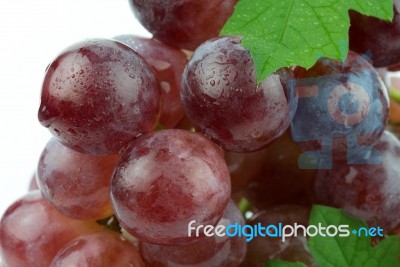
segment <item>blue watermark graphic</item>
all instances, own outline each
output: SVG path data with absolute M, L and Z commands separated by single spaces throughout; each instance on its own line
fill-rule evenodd
M 299 157 L 299 167 L 303 169 L 332 169 L 332 151 L 334 140 L 340 138 L 345 139 L 346 148 L 340 148 L 345 151 L 348 164 L 380 164 L 382 154 L 371 146 L 364 146 L 360 144 L 360 136 L 377 135 L 384 130 L 383 109 L 380 92 L 381 81 L 372 67 L 362 66 L 367 60 L 361 56 L 352 66 L 345 66 L 351 71 L 340 73 L 333 71 L 331 75 L 289 80 L 287 84 L 287 94 L 289 99 L 292 137 L 295 142 L 318 142 L 320 149 L 306 151 Z M 329 60 L 321 60 L 326 67 L 334 69 Z

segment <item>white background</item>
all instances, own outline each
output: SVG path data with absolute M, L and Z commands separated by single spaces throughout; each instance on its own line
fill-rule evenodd
M 38 158 L 44 146 L 50 137 L 49 132 L 38 123 L 37 112 L 40 101 L 40 92 L 46 66 L 55 58 L 58 53 L 66 47 L 85 38 L 101 37 L 108 38 L 121 34 L 137 34 L 145 36 L 150 36 L 135 19 L 131 11 L 127 0 L 41 0 L 35 1 L 27 0 L 0 0 L 0 130 L 0 214 L 1 216 L 9 205 L 27 192 L 30 180 L 35 170 Z

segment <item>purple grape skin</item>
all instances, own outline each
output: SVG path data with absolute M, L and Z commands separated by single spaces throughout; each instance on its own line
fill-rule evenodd
M 139 55 L 126 45 L 116 41 L 104 39 L 88 39 L 67 48 L 48 66 L 42 88 L 41 104 L 38 113 L 38 117 L 41 124 L 49 129 L 58 140 L 65 145 L 80 152 L 101 155 L 112 154 L 117 152 L 125 145 L 140 134 L 153 130 L 157 122 L 160 109 L 160 91 L 155 75 L 150 67 Z
M 289 126 L 290 120 L 288 103 L 280 75 L 274 74 L 265 79 L 261 84 L 257 86 L 254 63 L 248 50 L 242 47 L 238 37 L 221 37 L 207 41 L 196 50 L 186 67 L 182 79 L 181 98 L 187 115 L 199 131 L 204 133 L 214 141 L 228 151 L 243 152 L 250 152 L 258 150 L 266 146 L 276 138 L 282 135 Z M 290 73 L 286 70 L 282 72 L 285 76 L 289 77 Z
M 181 50 L 158 41 L 154 39 L 143 38 L 132 35 L 120 35 L 113 38 L 129 46 L 138 53 L 153 67 L 161 89 L 162 107 L 159 123 L 163 125 L 166 128 L 174 128 L 184 116 L 184 112 L 180 97 L 180 82 L 187 60 L 186 55 Z
M 188 223 L 195 219 L 197 224 L 217 224 L 222 215 L 230 199 L 231 187 L 229 173 L 221 151 L 217 146 L 201 134 L 183 130 L 169 129 L 145 134 L 135 140 L 125 149 L 115 170 L 111 185 L 111 200 L 117 219 L 126 231 L 143 242 L 168 245 L 175 245 L 189 243 L 195 240 L 194 236 L 188 237 L 187 232 Z
M 187 267 L 191 266 L 204 267 L 238 267 L 245 257 L 247 244 L 244 236 L 226 237 L 228 236 L 220 237 L 214 235 L 211 237 L 205 237 L 200 239 L 194 243 L 180 246 L 165 246 L 141 242 L 139 246 L 140 252 L 148 267 L 170 267 L 174 266 Z M 242 214 L 233 201 L 230 201 L 218 225 L 224 225 L 235 224 L 244 225 L 244 219 Z
M 394 16 L 392 21 L 386 21 L 373 17 L 364 15 L 352 10 L 349 12 L 350 16 L 349 43 L 350 49 L 359 53 L 372 53 L 372 62 L 375 67 L 385 67 L 399 63 L 400 63 L 400 0 L 395 0 L 393 6 Z
M 97 232 L 103 228 L 94 221 L 88 221 L 76 220 L 66 217 L 56 210 L 55 208 L 42 198 L 39 190 L 34 190 L 19 199 L 10 206 L 2 216 L 0 223 L 0 257 L 6 267 L 41 267 L 48 266 L 53 258 L 62 247 L 72 240 L 79 236 Z
M 210 0 L 206 1 L 190 0 L 171 1 L 159 0 L 129 0 L 130 6 L 136 17 L 146 29 L 150 31 L 156 39 L 171 45 L 190 50 L 194 50 L 198 45 L 211 38 L 218 36 L 221 29 L 233 12 L 237 0 Z
M 145 267 L 143 262 L 136 247 L 126 240 L 117 232 L 105 230 L 97 233 L 81 236 L 74 239 L 65 245 L 57 254 L 53 259 L 49 267 L 93 266 L 94 267 L 108 266 L 125 267 Z
M 36 175 L 39 188 L 44 199 L 54 206 L 59 212 L 68 217 L 81 220 L 96 220 L 105 218 L 112 215 L 112 209 L 109 194 L 109 187 L 114 169 L 119 159 L 119 155 L 111 155 L 99 157 L 88 154 L 80 153 L 61 144 L 56 139 L 52 138 L 46 145 L 41 155 L 38 163 Z
M 332 169 L 326 170 L 319 170 L 315 178 L 314 190 L 316 203 L 341 208 L 353 216 L 364 219 L 371 226 L 381 226 L 386 232 L 390 232 L 400 225 L 400 168 L 397 161 L 400 157 L 400 142 L 392 133 L 385 131 L 374 147 L 377 150 L 381 153 L 381 164 L 362 164 L 354 165 L 348 164 L 344 161 L 335 161 Z

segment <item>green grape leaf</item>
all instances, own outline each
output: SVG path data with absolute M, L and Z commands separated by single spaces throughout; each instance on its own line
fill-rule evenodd
M 297 262 L 291 262 L 276 260 L 270 260 L 272 261 L 268 261 L 264 266 L 265 267 L 308 267 L 305 264 Z
M 327 267 L 383 267 L 387 266 L 396 267 L 400 267 L 400 238 L 395 236 L 389 236 L 380 242 L 375 246 L 371 246 L 371 237 L 366 235 L 364 229 L 368 229 L 367 225 L 364 221 L 352 217 L 340 210 L 328 207 L 317 205 L 313 207 L 310 217 L 309 225 L 317 225 L 321 224 L 322 228 L 331 225 L 339 226 L 342 225 L 348 225 L 349 235 L 340 237 L 339 235 L 332 237 L 317 235 L 308 239 L 308 246 L 315 260 L 320 266 Z
M 239 0 L 231 17 L 221 31 L 221 35 L 239 35 L 243 37 L 242 43 L 251 53 L 255 63 L 258 83 L 262 81 L 270 74 L 280 68 L 298 65 L 309 69 L 321 57 L 327 57 L 339 60 L 344 60 L 348 52 L 348 32 L 350 21 L 348 13 L 350 9 L 355 10 L 365 15 L 377 17 L 386 20 L 391 20 L 393 16 L 393 0 Z

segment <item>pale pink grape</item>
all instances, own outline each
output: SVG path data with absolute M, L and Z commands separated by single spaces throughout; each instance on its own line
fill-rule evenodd
M 97 223 L 88 221 L 79 221 L 66 217 L 60 213 L 43 199 L 39 191 L 36 189 L 17 201 L 7 209 L 0 222 L 0 256 L 7 267 L 41 267 L 48 266 L 55 255 L 64 245 L 78 236 L 95 232 L 100 231 L 101 227 Z

